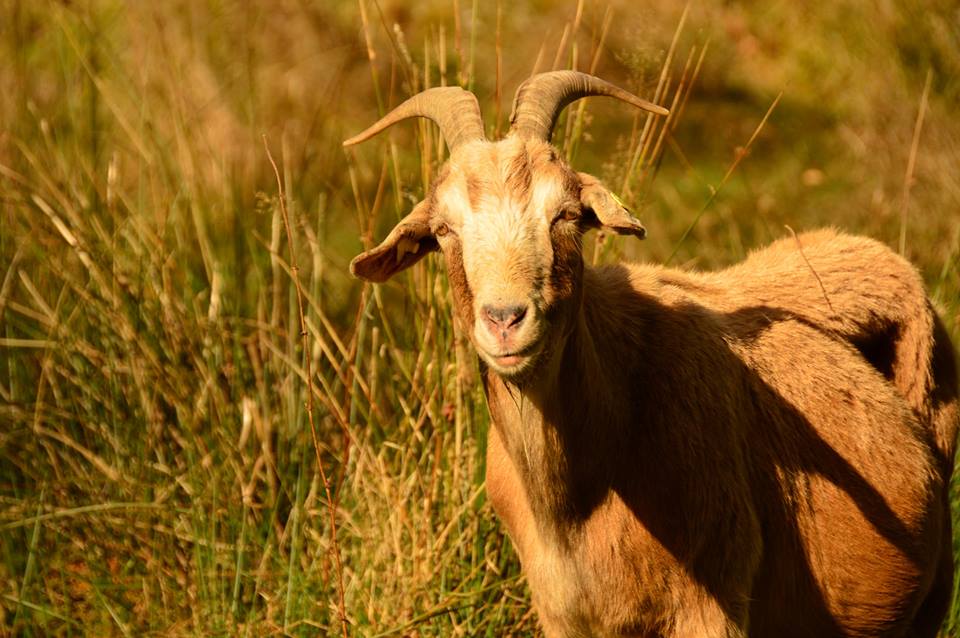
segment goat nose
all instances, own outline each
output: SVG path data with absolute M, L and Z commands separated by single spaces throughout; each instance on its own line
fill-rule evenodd
M 521 323 L 527 312 L 526 306 L 521 305 L 499 306 L 486 305 L 482 307 L 482 311 L 486 320 L 495 330 L 505 333 L 513 330 Z

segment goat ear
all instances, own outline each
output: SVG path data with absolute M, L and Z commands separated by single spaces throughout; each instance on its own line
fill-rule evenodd
M 439 249 L 439 244 L 429 228 L 430 205 L 426 200 L 418 204 L 407 216 L 398 223 L 383 242 L 376 247 L 355 257 L 350 264 L 350 271 L 354 276 L 368 281 L 380 283 L 386 281 L 396 273 L 409 267 L 421 259 L 428 253 Z
M 645 238 L 646 230 L 640 221 L 633 216 L 623 203 L 596 178 L 586 173 L 579 173 L 581 184 L 580 198 L 588 225 L 605 228 L 622 235 L 634 235 L 641 239 Z

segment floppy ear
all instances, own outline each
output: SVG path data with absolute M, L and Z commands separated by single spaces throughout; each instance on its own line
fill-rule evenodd
M 646 230 L 639 220 L 634 217 L 621 201 L 604 186 L 597 178 L 585 173 L 578 173 L 581 183 L 580 199 L 584 209 L 585 218 L 587 224 L 597 228 L 602 227 L 623 235 L 634 235 L 641 239 L 645 238 Z
M 356 277 L 373 282 L 384 282 L 398 272 L 414 264 L 428 253 L 439 249 L 439 245 L 429 227 L 430 205 L 427 201 L 422 201 L 403 219 L 399 222 L 380 245 L 355 257 L 350 264 L 350 272 Z

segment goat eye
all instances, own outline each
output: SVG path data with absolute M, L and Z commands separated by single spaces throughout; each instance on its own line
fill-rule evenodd
M 557 212 L 554 218 L 554 222 L 562 220 L 570 222 L 571 221 L 575 221 L 579 216 L 579 211 L 570 208 L 566 208 Z
M 448 225 L 444 223 L 440 223 L 434 231 L 435 236 L 440 237 L 447 235 L 449 231 Z

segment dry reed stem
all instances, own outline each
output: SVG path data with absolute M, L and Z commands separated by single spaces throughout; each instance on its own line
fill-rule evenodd
M 531 77 L 539 73 L 543 60 L 545 54 L 545 50 L 547 39 L 545 37 L 541 44 L 535 57 L 533 65 L 531 69 L 529 77 Z
M 501 0 L 497 0 L 496 5 L 496 22 L 495 45 L 495 65 L 496 69 L 495 78 L 495 115 L 494 138 L 499 139 L 500 133 L 502 106 L 502 31 L 501 27 L 502 19 L 502 7 Z
M 612 7 L 608 5 L 605 11 L 602 23 L 601 31 L 594 51 L 589 69 L 590 75 L 595 75 L 601 54 L 604 48 L 605 44 L 613 18 L 613 11 Z
M 641 176 L 640 192 L 643 193 L 645 187 L 650 187 L 655 178 L 660 165 L 664 141 L 668 143 L 673 141 L 672 133 L 675 129 L 698 76 L 706 49 L 706 44 L 691 74 L 690 65 L 696 53 L 696 47 L 692 47 L 684 66 L 680 81 L 675 91 L 668 116 L 663 120 L 658 138 L 650 157 L 648 166 L 652 166 L 651 170 L 643 172 Z
M 684 232 L 663 264 L 668 265 L 676 255 L 680 247 L 692 231 L 703 214 L 711 205 L 743 159 L 749 154 L 749 150 L 783 96 L 782 90 L 773 101 L 758 125 L 748 140 L 745 146 L 737 149 L 733 161 L 719 184 L 715 187 L 711 187 L 711 194 Z
M 471 13 L 469 62 L 467 80 L 467 89 L 473 93 L 475 89 L 474 84 L 476 79 L 475 72 L 476 39 L 478 30 L 477 25 L 479 17 L 479 0 L 473 0 Z
M 639 188 L 640 192 L 654 179 L 658 162 L 662 152 L 664 142 L 675 121 L 679 103 L 684 91 L 695 49 L 691 49 L 684 67 L 678 84 L 673 94 L 673 98 L 669 107 L 670 113 L 660 122 L 660 128 L 648 160 L 649 169 L 641 174 Z
M 931 87 L 933 71 L 931 67 L 927 73 L 921 98 L 919 110 L 915 124 L 904 180 L 904 187 L 901 208 L 901 224 L 899 242 L 899 254 L 904 256 L 906 247 L 906 240 L 907 220 L 911 189 L 913 182 L 913 177 L 918 151 L 920 137 L 927 108 L 929 93 Z
M 551 66 L 551 71 L 556 71 L 560 69 L 560 65 L 564 52 L 566 48 L 566 44 L 570 34 L 570 25 L 568 22 L 564 27 L 553 62 Z
M 460 9 L 458 0 L 453 0 L 454 30 L 454 47 L 457 57 L 457 68 L 458 84 L 462 86 L 465 84 L 463 56 L 462 43 L 462 31 Z
M 652 137 L 651 129 L 654 125 L 655 117 L 653 113 L 646 113 L 644 127 L 637 147 L 634 152 L 620 190 L 621 194 L 625 197 L 629 197 L 631 192 L 631 184 L 634 174 L 638 167 L 643 165 Z M 689 10 L 689 2 L 685 7 L 679 20 L 663 63 L 655 92 L 651 101 L 655 104 L 660 104 L 665 95 L 672 62 L 681 33 L 685 25 Z M 638 113 L 637 118 L 642 114 Z
M 814 276 L 819 286 L 825 300 L 830 310 L 831 314 L 835 314 L 835 312 L 821 278 L 805 255 L 802 245 L 798 236 L 792 227 L 786 224 L 785 227 L 792 235 L 796 243 L 798 251 L 809 269 Z
M 290 253 L 290 271 L 295 284 L 307 384 L 307 396 L 305 407 L 307 413 L 318 469 L 325 493 L 331 526 L 331 551 L 334 555 L 338 584 L 338 612 L 343 638 L 349 637 L 346 616 L 343 577 L 343 569 L 337 533 L 336 507 L 332 497 L 330 485 L 323 465 L 317 433 L 313 415 L 313 386 L 310 362 L 310 352 L 307 327 L 303 310 L 303 295 L 299 278 L 299 270 L 293 248 L 292 233 L 285 201 L 285 195 L 278 167 L 270 151 L 266 135 L 262 135 L 262 139 L 267 156 L 274 172 L 277 183 L 279 204 L 287 237 L 288 248 Z
M 681 121 L 691 94 L 693 86 L 699 76 L 705 56 L 710 44 L 710 40 L 708 38 L 703 45 L 698 59 L 692 74 L 685 94 L 681 100 L 678 112 L 674 118 L 672 123 L 671 132 L 676 128 L 677 124 Z

